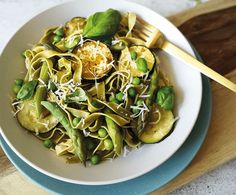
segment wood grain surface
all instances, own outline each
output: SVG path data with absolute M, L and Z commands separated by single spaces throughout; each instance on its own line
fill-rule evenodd
M 207 65 L 221 74 L 225 74 L 231 71 L 236 68 L 236 6 L 211 13 L 208 13 L 191 19 L 186 22 L 179 27 L 180 31 L 189 39 L 201 56 L 203 60 Z
M 222 74 L 228 73 L 226 77 L 236 82 L 236 16 L 236 0 L 212 0 L 208 2 L 170 17 L 169 18 L 187 37 L 193 44 L 203 58 L 206 65 L 208 65 Z M 212 82 L 213 109 L 211 122 L 207 137 L 199 152 L 190 165 L 186 170 L 171 182 L 160 189 L 150 194 L 165 194 L 183 185 L 222 164 L 236 157 L 236 146 L 235 142 L 236 138 L 236 123 L 235 116 L 231 113 L 236 113 L 236 94 L 218 84 L 219 83 Z M 7 194 L 13 192 L 9 186 L 13 186 L 19 189 L 19 193 L 26 194 L 49 194 L 23 178 L 21 174 L 14 168 L 0 148 L 0 186 L 5 186 L 5 188 L 0 189 L 0 193 Z

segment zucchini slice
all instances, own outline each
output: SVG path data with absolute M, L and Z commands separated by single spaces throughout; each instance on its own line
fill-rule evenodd
M 30 131 L 32 131 L 38 133 L 45 133 L 49 131 L 53 128 L 58 124 L 58 120 L 52 115 L 51 114 L 46 116 L 43 118 L 38 118 L 37 115 L 35 104 L 34 100 L 32 99 L 30 100 L 26 100 L 21 104 L 22 108 L 17 114 L 17 118 L 21 126 Z
M 130 52 L 136 52 L 137 54 L 137 58 L 143 58 L 146 60 L 147 64 L 148 72 L 152 70 L 154 65 L 155 65 L 156 60 L 154 55 L 153 54 L 147 47 L 143 46 L 132 46 L 128 48 L 127 47 L 121 51 L 121 53 L 118 65 L 120 71 L 121 70 L 125 70 L 129 69 L 133 77 L 140 77 L 145 75 L 147 73 L 142 72 L 139 70 L 138 69 L 135 60 L 132 60 L 131 57 Z
M 160 141 L 167 136 L 170 132 L 172 128 L 175 121 L 172 111 L 170 111 L 162 109 L 159 108 L 160 116 L 161 117 L 160 120 L 156 124 L 152 123 L 147 124 L 143 132 L 140 136 L 139 139 L 144 143 L 155 143 Z M 151 121 L 153 121 L 153 118 L 157 117 L 154 112 L 151 115 Z
M 113 56 L 110 50 L 105 44 L 98 41 L 92 41 L 88 42 L 85 42 L 82 47 L 78 48 L 75 52 L 75 53 L 81 60 L 83 68 L 82 69 L 82 77 L 83 79 L 92 80 L 99 79 L 103 77 L 110 71 L 113 66 Z

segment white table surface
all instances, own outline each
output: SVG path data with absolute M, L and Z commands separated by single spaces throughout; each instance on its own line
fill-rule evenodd
M 39 13 L 44 10 L 53 6 L 64 2 L 68 2 L 70 0 L 0 0 L 0 54 L 11 37 L 17 30 L 20 27 L 33 16 Z M 184 195 L 195 194 L 204 195 L 209 194 L 230 195 L 236 194 L 236 159 L 206 174 L 186 185 L 170 193 L 172 195 L 179 194 Z M 150 8 L 164 16 L 168 16 L 179 12 L 188 8 L 196 5 L 196 2 L 193 0 L 128 0 L 130 1 L 142 4 Z M 1 193 L 1 179 L 0 181 L 0 195 Z M 24 189 L 21 189 L 21 192 L 24 192 Z

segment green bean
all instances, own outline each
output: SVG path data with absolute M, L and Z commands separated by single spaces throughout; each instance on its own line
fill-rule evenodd
M 41 103 L 46 109 L 50 111 L 53 116 L 56 117 L 59 122 L 60 122 L 67 132 L 68 135 L 72 141 L 73 145 L 74 146 L 76 155 L 78 156 L 81 162 L 85 165 L 86 161 L 86 157 L 85 146 L 82 133 L 78 131 L 75 129 L 73 129 L 66 114 L 60 107 L 60 106 L 53 102 L 46 101 L 42 101 Z
M 114 150 L 119 157 L 122 153 L 123 147 L 123 136 L 122 138 L 120 127 L 110 118 L 106 116 L 105 117 L 105 118 L 108 130 L 108 133 L 111 138 L 112 141 L 114 145 Z M 105 113 L 109 113 L 111 112 L 108 108 L 107 110 L 106 108 Z
M 47 87 L 44 85 L 47 85 L 49 78 L 48 71 L 48 67 L 46 63 L 47 62 L 44 62 L 41 68 L 40 75 L 39 77 L 43 83 L 39 83 L 39 84 L 36 90 L 34 98 L 36 109 L 37 116 L 38 118 L 42 117 L 43 109 L 45 108 L 41 105 L 41 101 L 46 100 L 47 94 Z
M 158 77 L 157 72 L 155 69 L 152 75 L 151 74 L 151 79 L 148 91 L 148 93 L 146 93 L 150 96 L 146 99 L 146 102 L 145 102 L 147 106 L 150 106 L 153 100 L 154 95 L 156 92 L 158 88 Z
M 146 106 L 151 110 L 152 105 L 153 105 L 152 103 L 154 95 L 156 92 L 158 88 L 158 77 L 157 72 L 158 71 L 154 70 L 151 76 L 151 78 L 147 94 L 150 96 L 146 98 L 145 101 Z M 135 131 L 138 137 L 139 137 L 144 129 L 145 124 L 147 121 L 149 114 L 149 112 L 148 111 L 144 111 L 143 115 L 140 115 L 138 119 L 137 125 L 137 129 L 136 127 Z
M 36 87 L 38 82 L 37 80 L 34 80 L 27 82 L 22 86 L 20 90 L 17 94 L 17 99 L 22 100 L 31 99 L 29 98 L 33 97 L 35 90 Z

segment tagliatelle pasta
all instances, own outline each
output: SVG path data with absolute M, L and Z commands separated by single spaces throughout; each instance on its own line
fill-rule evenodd
M 21 126 L 32 132 L 43 142 L 45 146 L 52 149 L 59 156 L 64 156 L 68 162 L 80 162 L 84 164 L 89 160 L 93 164 L 98 164 L 101 160 L 114 158 L 123 154 L 124 147 L 137 148 L 142 144 L 159 142 L 165 138 L 171 131 L 175 119 L 172 111 L 174 106 L 174 92 L 173 88 L 158 66 L 160 62 L 156 51 L 145 47 L 143 40 L 133 36 L 132 31 L 136 21 L 136 15 L 132 13 L 121 13 L 116 10 L 110 9 L 104 12 L 98 12 L 86 18 L 78 17 L 73 18 L 64 25 L 48 29 L 38 43 L 24 52 L 26 72 L 24 80 L 17 79 L 13 87 L 16 97 L 13 103 L 17 118 Z

